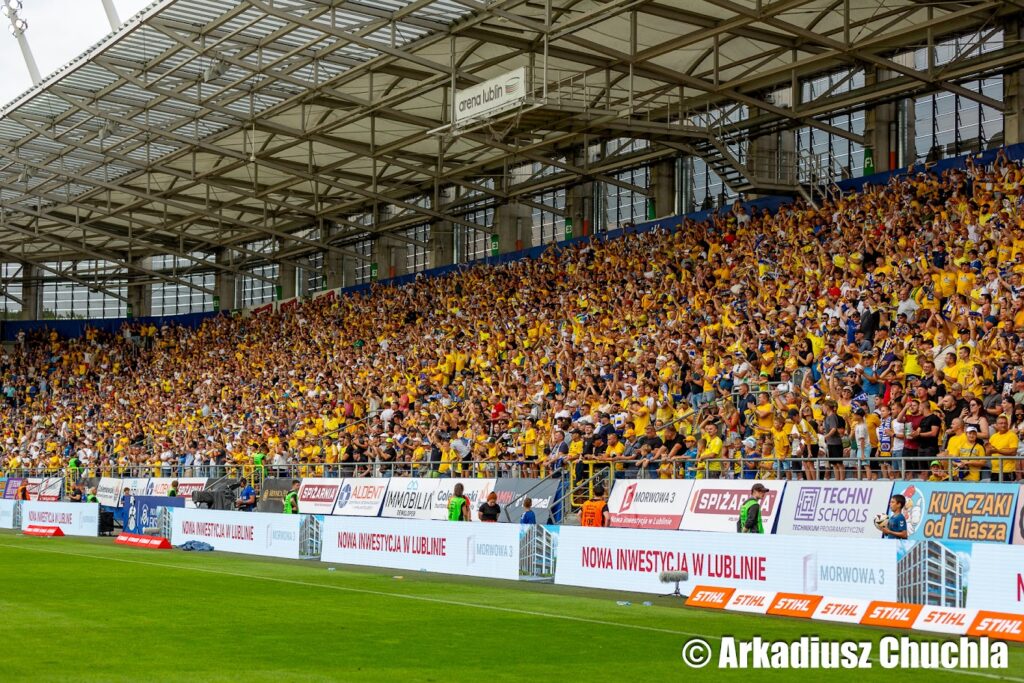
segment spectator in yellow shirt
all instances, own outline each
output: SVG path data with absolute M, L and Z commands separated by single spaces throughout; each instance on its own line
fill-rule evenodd
M 990 436 L 986 449 L 987 454 L 991 457 L 990 465 L 992 473 L 992 480 L 997 481 L 1011 480 L 1016 469 L 1016 463 L 1015 459 L 1019 442 L 1017 435 L 1009 429 L 1009 424 L 1005 415 L 1000 415 L 996 421 L 996 432 Z

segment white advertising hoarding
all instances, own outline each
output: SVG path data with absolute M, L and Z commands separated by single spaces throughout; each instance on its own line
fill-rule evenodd
M 121 479 L 117 478 L 104 477 L 99 480 L 96 488 L 98 501 L 102 505 L 116 507 L 121 505 L 121 495 L 123 487 Z
M 692 586 L 700 585 L 752 590 L 824 595 L 872 600 L 895 600 L 897 592 L 896 543 L 850 539 L 783 539 L 765 534 L 712 534 L 697 532 L 599 528 L 561 527 L 555 583 L 561 584 L 652 593 L 666 593 L 669 587 L 659 581 L 661 571 L 687 571 L 690 578 L 679 586 L 685 595 Z
M 333 510 L 344 480 L 337 478 L 302 478 L 298 495 L 299 511 L 304 514 L 331 515 Z
M 344 479 L 332 514 L 336 515 L 351 516 L 376 517 L 380 514 L 381 509 L 391 478 L 352 478 Z
M 432 518 L 436 520 L 448 520 L 448 502 L 452 495 L 456 484 L 463 484 L 463 495 L 468 501 L 472 521 L 478 521 L 477 509 L 480 504 L 486 501 L 488 494 L 494 490 L 496 480 L 487 478 L 455 478 L 442 480 L 434 497 L 434 508 Z
M 512 71 L 462 90 L 456 90 L 453 102 L 453 120 L 456 125 L 494 115 L 519 105 L 525 100 L 527 80 L 525 67 L 520 67 Z
M 300 555 L 300 528 L 302 516 L 267 513 L 240 512 L 183 508 L 171 508 L 172 520 L 171 544 L 177 546 L 192 540 L 208 543 L 216 550 L 239 553 L 297 559 Z
M 48 477 L 44 478 L 34 477 L 30 477 L 27 481 L 27 493 L 30 500 L 49 502 L 55 502 L 60 500 L 63 492 L 64 484 L 64 479 L 60 477 Z
M 783 499 L 775 534 L 881 539 L 881 533 L 874 525 L 874 517 L 881 513 L 888 514 L 889 501 L 893 486 L 891 481 L 801 481 L 789 483 Z
M 0 529 L 14 529 L 14 512 L 16 501 L 7 499 L 0 499 Z
M 412 478 L 392 478 L 385 495 L 381 513 L 381 517 L 427 520 L 432 519 L 433 515 L 435 497 L 442 482 L 438 479 Z M 443 482 L 447 485 L 448 479 Z
M 611 527 L 655 529 L 679 529 L 694 484 L 694 480 L 628 480 L 618 479 L 615 483 L 608 501 Z
M 761 504 L 764 530 L 767 535 L 772 532 L 786 485 L 784 481 L 716 480 L 700 480 L 695 482 L 687 503 L 680 528 L 685 530 L 736 533 L 740 507 L 751 497 L 751 488 L 754 483 L 761 483 L 769 490 Z
M 169 477 L 150 478 L 145 495 L 160 496 L 168 496 L 171 489 L 171 485 L 173 481 L 178 481 L 178 497 L 184 498 L 186 507 L 192 506 L 192 493 L 198 491 L 204 490 L 209 480 L 205 477 L 181 477 L 176 479 Z
M 1024 546 L 983 543 L 975 543 L 970 552 L 970 581 L 967 592 L 967 607 L 980 610 L 1019 614 L 1024 614 Z
M 472 524 L 424 520 L 412 522 L 392 519 L 333 516 L 325 519 L 323 525 L 322 561 L 328 562 L 400 569 L 412 571 L 424 571 L 514 580 L 519 578 L 519 559 L 520 525 L 504 524 Z
M 31 501 L 22 501 L 21 524 L 22 531 L 29 526 L 48 527 L 59 527 L 65 535 L 86 536 L 98 536 L 99 516 L 99 505 L 95 503 L 62 503 Z

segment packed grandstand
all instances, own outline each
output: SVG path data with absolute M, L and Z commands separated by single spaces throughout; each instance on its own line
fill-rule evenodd
M 3 354 L 3 467 L 10 475 L 64 471 L 74 475 L 211 476 L 263 466 L 283 475 L 350 476 L 389 474 L 483 476 L 566 471 L 580 478 L 609 468 L 621 477 L 839 478 L 1024 479 L 1019 437 L 1024 431 L 1024 234 L 1020 164 L 1000 153 L 988 167 L 967 164 L 938 173 L 921 165 L 853 193 L 834 189 L 818 209 L 800 199 L 772 213 L 729 205 L 707 219 L 549 248 L 539 258 L 472 267 L 398 287 L 380 284 L 364 295 L 320 297 L 282 314 L 214 316 L 194 330 L 173 325 L 128 325 L 116 336 L 89 329 L 82 338 L 61 338 L 54 332 L 33 333 Z

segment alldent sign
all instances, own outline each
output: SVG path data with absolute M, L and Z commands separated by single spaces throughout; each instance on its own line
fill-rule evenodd
M 747 480 L 700 480 L 695 482 L 682 515 L 681 529 L 695 531 L 714 531 L 735 533 L 741 505 L 751 497 L 751 483 Z M 761 481 L 768 491 L 761 503 L 763 524 L 766 534 L 772 532 L 786 485 L 785 481 Z
M 881 532 L 875 528 L 873 521 L 875 515 L 888 512 L 889 499 L 892 491 L 892 483 L 887 481 L 860 482 L 850 481 L 803 481 L 789 483 L 783 499 L 776 534 L 840 537 L 881 538 Z
M 620 479 L 615 482 L 608 504 L 611 526 L 615 527 L 657 529 L 679 529 L 687 503 L 694 485 L 693 480 L 628 480 Z
M 377 517 L 380 512 L 382 504 L 390 482 L 391 478 L 350 478 L 343 480 L 333 511 L 334 515 L 353 516 Z
M 456 90 L 453 102 L 453 120 L 457 125 L 496 114 L 518 105 L 525 101 L 526 93 L 526 70 L 524 66 L 513 71 L 463 90 Z

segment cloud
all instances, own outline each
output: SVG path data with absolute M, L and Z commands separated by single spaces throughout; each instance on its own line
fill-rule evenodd
M 45 77 L 69 62 L 111 32 L 101 0 L 23 0 L 22 17 L 28 22 L 27 39 L 41 73 Z M 0 106 L 13 100 L 31 87 L 32 83 L 16 40 L 8 32 L 5 18 L 0 15 L 0 20 L 4 25 L 0 30 L 0 64 L 4 65 L 4 78 L 0 79 Z M 151 4 L 152 0 L 113 0 L 122 22 Z

